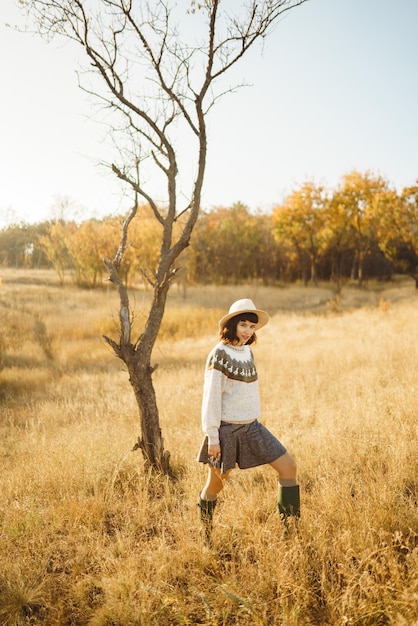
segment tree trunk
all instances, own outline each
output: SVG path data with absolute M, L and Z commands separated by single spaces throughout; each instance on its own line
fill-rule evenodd
M 350 276 L 351 280 L 355 281 L 358 277 L 358 257 L 356 252 L 353 258 Z
M 117 262 L 105 258 L 104 262 L 109 274 L 109 279 L 118 289 L 120 300 L 119 318 L 120 324 L 120 334 L 119 343 L 104 335 L 105 341 L 111 346 L 116 356 L 122 360 L 127 367 L 129 375 L 129 381 L 133 389 L 139 411 L 141 430 L 141 435 L 134 446 L 133 450 L 140 449 L 143 455 L 145 467 L 165 474 L 169 474 L 169 452 L 164 450 L 164 443 L 159 421 L 159 415 L 152 375 L 158 365 L 151 366 L 151 356 L 161 323 L 170 284 L 170 278 L 173 274 L 166 259 L 160 259 L 160 281 L 154 284 L 154 297 L 145 328 L 138 340 L 133 344 L 131 339 L 132 317 L 127 289 L 118 272 Z M 128 220 L 125 224 L 125 235 L 129 222 Z
M 334 279 L 336 292 L 338 295 L 341 291 L 341 287 L 342 265 L 342 261 L 338 252 L 333 256 L 332 261 L 331 278 Z
M 133 448 L 134 451 L 140 449 L 143 455 L 145 468 L 168 474 L 170 469 L 169 465 L 170 453 L 164 449 L 164 443 L 160 426 L 156 396 L 152 379 L 152 375 L 157 366 L 151 366 L 150 360 L 152 348 L 147 350 L 147 339 L 144 333 L 135 347 L 131 342 L 118 344 L 108 337 L 104 336 L 105 340 L 113 349 L 117 357 L 121 359 L 127 367 L 129 375 L 129 381 L 133 390 L 139 411 L 141 436 L 137 440 Z
M 358 285 L 361 290 L 363 288 L 364 276 L 364 267 L 365 253 L 362 251 L 359 252 L 358 265 Z
M 313 283 L 316 288 L 318 285 L 318 276 L 316 258 L 313 256 L 311 258 L 311 280 Z
M 157 406 L 156 396 L 152 380 L 153 368 L 144 363 L 139 363 L 135 364 L 135 359 L 133 363 L 128 364 L 130 380 L 139 410 L 142 436 L 138 438 L 133 450 L 141 449 L 143 455 L 146 469 L 152 468 L 165 474 L 169 473 L 169 463 L 170 453 L 164 449 L 164 442 L 161 429 L 159 423 L 159 414 Z

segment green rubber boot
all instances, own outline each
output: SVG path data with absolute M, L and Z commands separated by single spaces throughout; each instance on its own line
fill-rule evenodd
M 300 494 L 299 485 L 289 486 L 285 486 L 279 485 L 278 498 L 278 511 L 284 521 L 291 517 L 300 518 Z
M 205 542 L 209 545 L 211 542 L 211 536 L 213 524 L 213 513 L 216 506 L 216 500 L 212 501 L 207 501 L 199 497 L 198 505 L 200 513 L 200 519 L 202 523 L 203 527 Z

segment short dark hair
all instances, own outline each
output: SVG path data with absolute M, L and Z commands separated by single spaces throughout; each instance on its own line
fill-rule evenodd
M 236 329 L 239 321 L 248 321 L 252 323 L 258 323 L 258 314 L 250 312 L 245 312 L 237 315 L 228 320 L 224 326 L 220 330 L 220 337 L 225 343 L 229 344 L 233 344 L 238 339 Z M 255 332 L 246 343 L 246 345 L 254 344 L 257 340 Z

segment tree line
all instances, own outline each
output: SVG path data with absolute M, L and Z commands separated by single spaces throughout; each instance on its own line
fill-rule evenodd
M 357 280 L 360 287 L 366 278 L 389 279 L 394 272 L 412 276 L 418 285 L 418 183 L 397 193 L 384 177 L 368 171 L 364 173 L 353 171 L 343 176 L 336 188 L 331 190 L 312 182 L 306 182 L 297 187 L 278 205 L 269 212 L 252 212 L 242 203 L 200 212 L 190 244 L 179 258 L 183 278 L 187 283 L 206 284 L 210 283 L 231 284 L 257 279 L 266 284 L 299 281 L 316 285 L 320 281 L 334 281 L 338 288 L 347 279 Z M 69 274 L 76 285 L 90 288 L 100 286 L 106 274 L 102 258 L 114 255 L 118 245 L 122 217 L 111 216 L 101 219 L 89 219 L 78 223 L 72 220 L 59 219 L 35 224 L 22 224 L 10 226 L 0 231 L 0 262 L 3 267 L 54 268 L 61 283 Z M 155 219 L 149 206 L 145 204 L 139 207 L 130 227 L 128 244 L 121 269 L 125 283 L 131 287 L 140 280 L 146 285 L 152 282 L 159 255 L 161 240 L 161 226 Z

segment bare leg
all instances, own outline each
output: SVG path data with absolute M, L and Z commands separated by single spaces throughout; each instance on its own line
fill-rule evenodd
M 279 481 L 281 485 L 288 486 L 292 486 L 297 484 L 296 476 L 297 474 L 297 467 L 296 463 L 292 457 L 286 452 L 286 453 L 278 458 L 270 464 L 279 474 Z
M 225 474 L 221 474 L 219 469 L 210 467 L 208 469 L 208 475 L 206 483 L 201 493 L 201 497 L 203 500 L 214 501 L 224 486 L 224 482 L 228 477 L 231 470 L 227 471 Z

